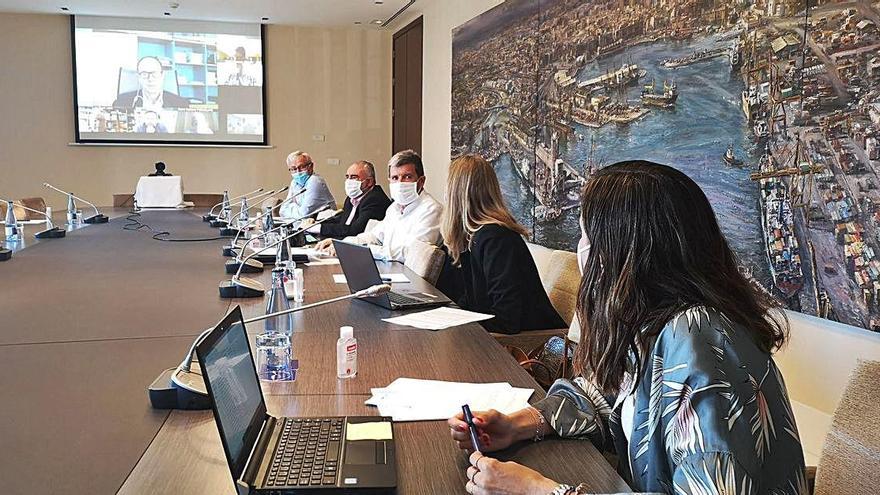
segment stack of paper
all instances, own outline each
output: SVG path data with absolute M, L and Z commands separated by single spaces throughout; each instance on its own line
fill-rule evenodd
M 372 388 L 372 397 L 364 403 L 378 407 L 381 416 L 390 416 L 395 421 L 445 420 L 461 412 L 462 405 L 467 404 L 473 412 L 494 409 L 506 414 L 512 413 L 528 406 L 528 400 L 533 393 L 533 389 L 515 388 L 508 383 L 466 383 L 399 378 L 384 388 Z
M 441 307 L 436 309 L 420 312 L 407 314 L 402 316 L 382 319 L 384 321 L 399 325 L 409 326 L 422 329 L 439 330 L 469 323 L 491 319 L 495 315 L 478 313 L 450 307 Z

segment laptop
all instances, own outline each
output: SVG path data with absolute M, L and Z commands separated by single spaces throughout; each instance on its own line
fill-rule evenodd
M 352 293 L 386 282 L 382 279 L 369 247 L 334 240 L 333 244 L 347 283 Z M 453 302 L 434 287 L 424 291 L 408 290 L 394 290 L 375 297 L 363 298 L 363 300 L 391 310 L 402 310 L 441 306 Z
M 267 412 L 240 308 L 236 307 L 197 345 L 196 350 L 229 467 L 238 493 L 267 494 L 343 493 L 350 494 L 378 494 L 395 493 L 397 482 L 395 447 L 391 419 L 384 417 L 274 417 Z

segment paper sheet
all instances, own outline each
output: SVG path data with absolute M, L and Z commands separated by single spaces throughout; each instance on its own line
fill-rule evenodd
M 393 438 L 392 431 L 392 426 L 391 422 L 385 421 L 377 421 L 365 423 L 348 423 L 346 431 L 346 440 L 350 441 L 365 440 L 390 440 Z
M 533 389 L 515 388 L 507 383 L 467 383 L 399 378 L 386 387 L 372 389 L 372 396 L 364 404 L 378 407 L 380 415 L 390 416 L 396 421 L 445 420 L 461 411 L 461 405 L 468 404 L 472 411 L 482 411 L 494 409 L 506 414 L 512 413 L 528 406 L 528 400 L 533 393 Z
M 337 258 L 325 258 L 315 261 L 311 261 L 304 264 L 307 266 L 320 266 L 337 265 L 341 264 Z
M 409 283 L 410 281 L 404 274 L 400 273 L 381 273 L 380 276 L 383 282 L 398 283 Z M 346 284 L 346 279 L 344 274 L 333 274 L 333 279 L 335 283 L 340 284 Z
M 401 316 L 383 319 L 383 321 L 399 325 L 408 326 L 422 329 L 439 330 L 469 323 L 487 320 L 493 318 L 494 315 L 473 312 L 451 307 L 442 307 L 426 311 L 409 314 Z

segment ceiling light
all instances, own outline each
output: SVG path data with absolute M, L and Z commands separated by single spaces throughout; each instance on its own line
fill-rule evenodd
M 68 12 L 69 10 L 69 8 L 67 7 L 60 7 L 61 10 L 65 12 Z
M 371 21 L 371 24 L 378 25 L 382 25 L 384 21 L 380 19 L 376 19 Z
M 374 0 L 374 4 L 379 5 L 381 5 L 385 2 L 382 0 Z
M 354 24 L 356 25 L 360 25 L 363 23 L 360 21 L 354 21 Z
M 164 12 L 164 15 L 167 16 L 171 16 L 171 13 L 169 12 Z
M 260 19 L 263 21 L 268 21 L 269 19 L 270 18 L 265 16 Z

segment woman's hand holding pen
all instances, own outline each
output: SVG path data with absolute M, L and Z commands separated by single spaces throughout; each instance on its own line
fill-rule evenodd
M 526 410 L 519 411 L 511 415 L 506 415 L 494 410 L 473 412 L 474 423 L 478 430 L 480 443 L 484 452 L 490 452 L 503 449 L 518 441 L 534 437 L 536 425 L 534 416 Z M 472 451 L 473 449 L 466 421 L 462 412 L 447 421 L 451 431 L 451 436 L 461 449 Z

